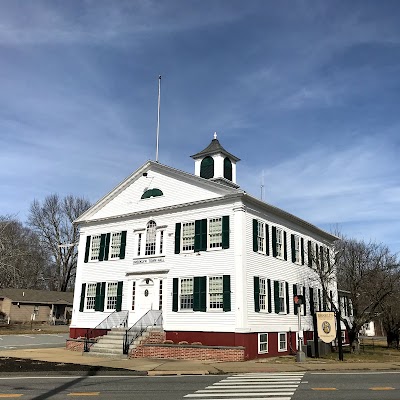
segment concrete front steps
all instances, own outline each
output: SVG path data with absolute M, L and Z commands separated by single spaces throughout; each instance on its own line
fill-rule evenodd
M 97 343 L 93 344 L 90 348 L 89 352 L 85 354 L 91 356 L 121 358 L 127 358 L 127 354 L 123 354 L 123 345 L 125 337 L 125 329 L 116 328 L 112 328 L 108 333 L 100 338 Z M 130 346 L 128 353 L 138 346 L 147 341 L 151 333 L 158 332 L 162 332 L 162 327 L 154 327 L 150 326 L 150 327 L 134 340 Z
M 112 328 L 108 333 L 100 338 L 97 343 L 93 344 L 90 348 L 89 352 L 85 354 L 89 356 L 110 357 L 116 358 L 114 357 L 126 358 L 126 356 L 123 352 L 123 346 L 125 334 L 126 330 L 119 328 Z

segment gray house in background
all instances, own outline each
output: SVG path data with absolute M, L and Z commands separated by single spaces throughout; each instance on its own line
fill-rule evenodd
M 73 297 L 73 292 L 62 292 L 41 290 L 23 289 L 0 289 L 0 312 L 3 318 L 12 322 L 29 322 L 32 320 L 36 322 L 47 322 L 54 323 L 57 321 L 65 323 L 69 321 L 72 313 Z

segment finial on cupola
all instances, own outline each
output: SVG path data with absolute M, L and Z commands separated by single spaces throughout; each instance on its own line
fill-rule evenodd
M 217 132 L 214 132 L 214 140 L 217 139 Z

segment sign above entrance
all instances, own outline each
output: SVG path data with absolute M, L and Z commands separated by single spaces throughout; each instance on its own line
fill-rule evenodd
M 158 263 L 165 262 L 164 257 L 159 257 L 157 258 L 138 259 L 135 259 L 133 260 L 133 264 L 145 264 Z
M 323 342 L 328 343 L 332 342 L 336 337 L 335 319 L 334 312 L 317 312 L 316 314 L 317 318 L 318 334 L 319 337 Z

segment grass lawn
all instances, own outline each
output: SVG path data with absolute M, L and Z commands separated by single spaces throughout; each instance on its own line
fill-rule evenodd
M 60 333 L 69 333 L 69 325 L 58 325 L 40 324 L 36 323 L 31 325 L 29 322 L 25 324 L 9 324 L 11 325 L 4 324 L 0 324 L 0 335 L 30 334 L 39 334 Z

